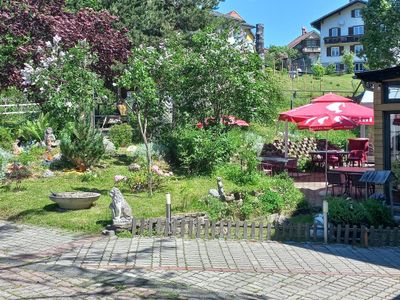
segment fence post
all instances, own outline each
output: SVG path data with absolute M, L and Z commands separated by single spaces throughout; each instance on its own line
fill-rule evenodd
M 201 232 L 201 225 L 199 217 L 197 217 L 196 220 L 196 237 L 197 239 L 200 238 Z
M 349 244 L 349 235 L 350 227 L 347 223 L 345 226 L 344 242 L 345 244 Z
M 271 223 L 268 223 L 267 226 L 267 241 L 270 241 L 271 239 Z
M 336 237 L 336 242 L 339 243 L 341 242 L 341 233 L 342 229 L 341 228 L 341 224 L 338 224 L 336 230 L 337 228 Z
M 368 233 L 367 229 L 363 224 L 361 227 L 361 236 L 360 234 L 361 245 L 366 248 L 368 248 Z
M 244 221 L 243 226 L 243 239 L 245 239 L 246 241 L 247 237 L 247 223 L 248 222 Z
M 264 227 L 262 222 L 260 222 L 259 225 L 259 241 L 262 242 L 263 240 L 263 229 Z
M 205 239 L 209 239 L 209 224 L 210 226 L 209 221 L 208 218 L 206 221 L 205 219 L 204 234 Z
M 137 222 L 135 217 L 133 217 L 132 220 L 132 226 L 131 228 L 132 236 L 133 238 L 136 234 L 136 226 Z
M 186 220 L 184 219 L 183 218 L 180 225 L 181 227 L 181 238 L 184 238 L 185 237 L 186 225 Z
M 227 233 L 226 238 L 228 241 L 231 237 L 231 225 L 232 227 L 231 221 L 228 221 L 227 226 Z

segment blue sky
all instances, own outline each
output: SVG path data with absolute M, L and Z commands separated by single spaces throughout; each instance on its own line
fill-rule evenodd
M 315 20 L 324 15 L 347 3 L 350 0 L 279 0 L 275 1 L 271 0 L 227 0 L 219 5 L 218 11 L 225 13 L 235 9 L 248 23 L 254 25 L 258 23 L 263 23 L 265 27 L 265 45 L 285 45 L 301 34 L 301 27 L 306 26 L 308 30 L 312 30 L 310 23 Z

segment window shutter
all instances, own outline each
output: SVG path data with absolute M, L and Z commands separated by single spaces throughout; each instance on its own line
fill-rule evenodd
M 340 51 L 340 55 L 343 55 L 344 53 L 344 46 L 341 46 L 339 47 Z
M 327 56 L 330 57 L 331 55 L 331 47 L 327 47 Z
M 349 27 L 348 30 L 348 35 L 354 35 L 354 28 L 353 27 Z
M 332 29 L 333 28 L 329 29 L 329 37 L 332 37 Z
M 353 53 L 355 53 L 355 46 L 353 45 L 350 46 L 350 51 Z
M 341 36 L 341 28 L 338 28 L 338 36 Z
M 351 13 L 351 17 L 354 18 L 355 18 L 355 10 L 352 10 Z

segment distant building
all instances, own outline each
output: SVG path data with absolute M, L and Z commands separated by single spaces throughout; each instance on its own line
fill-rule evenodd
M 235 43 L 237 42 L 242 43 L 251 51 L 255 51 L 255 35 L 252 31 L 257 27 L 247 23 L 236 11 L 232 11 L 228 13 L 224 14 L 213 10 L 213 14 L 218 17 L 222 17 L 232 21 L 236 22 L 239 26 L 240 31 L 232 31 L 228 41 Z
M 347 51 L 355 53 L 355 72 L 359 72 L 364 70 L 365 57 L 361 57 L 360 53 L 363 51 L 363 46 L 360 41 L 360 39 L 364 34 L 364 23 L 362 17 L 362 9 L 367 6 L 367 1 L 355 0 L 350 0 L 350 2 L 343 6 L 327 14 L 311 23 L 312 27 L 313 27 L 320 31 L 321 49 L 321 53 L 320 58 L 322 65 L 326 66 L 331 64 L 335 64 L 337 72 L 344 71 L 344 66 L 341 62 L 343 54 Z
M 302 29 L 301 35 L 288 44 L 289 48 L 298 50 L 300 54 L 300 57 L 292 62 L 292 66 L 295 68 L 299 68 L 306 72 L 310 70 L 312 65 L 316 63 L 319 59 L 321 50 L 320 45 L 320 35 L 315 31 L 306 32 L 308 31 L 304 26 Z

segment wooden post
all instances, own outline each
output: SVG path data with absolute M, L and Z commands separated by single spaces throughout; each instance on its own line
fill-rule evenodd
M 349 235 L 350 227 L 347 223 L 345 226 L 344 242 L 345 244 L 349 244 Z
M 240 221 L 237 221 L 235 227 L 235 239 L 239 239 L 240 229 Z
M 200 238 L 201 232 L 201 226 L 199 218 L 197 216 L 196 221 L 196 237 L 197 239 Z
M 248 222 L 244 221 L 243 226 L 243 239 L 245 239 L 246 241 L 247 237 L 247 223 Z
M 193 219 L 191 218 L 189 219 L 189 223 L 188 234 L 190 239 L 194 238 L 193 237 Z
M 261 241 L 262 243 L 263 239 L 263 224 L 264 223 L 260 222 L 259 227 L 259 241 Z
M 204 234 L 204 238 L 207 239 L 209 238 L 209 224 L 210 226 L 208 218 L 206 221 L 205 219 Z
M 185 237 L 186 225 L 186 220 L 184 219 L 182 219 L 180 226 L 181 224 L 181 238 L 184 238 Z
M 255 240 L 255 222 L 252 222 L 251 227 L 251 240 Z
M 231 225 L 232 227 L 231 221 L 228 221 L 227 226 L 227 233 L 226 238 L 228 241 L 231 237 Z
M 339 243 L 341 242 L 341 224 L 338 224 L 337 227 L 336 238 L 336 242 Z
M 366 248 L 368 248 L 368 232 L 365 226 L 363 224 L 361 227 L 361 233 L 360 237 L 361 241 L 361 245 Z
M 137 230 L 136 226 L 137 222 L 136 218 L 133 217 L 132 220 L 132 226 L 131 228 L 132 236 L 133 238 L 136 234 Z
M 268 223 L 267 226 L 267 241 L 270 241 L 271 239 L 271 223 Z

